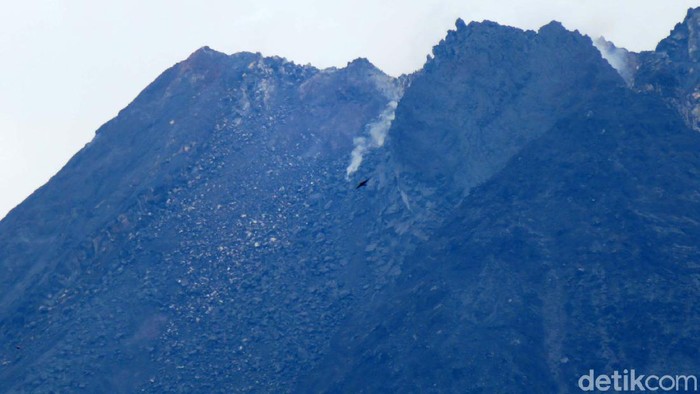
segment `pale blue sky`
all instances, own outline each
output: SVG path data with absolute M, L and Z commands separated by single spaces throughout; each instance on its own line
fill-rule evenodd
M 517 27 L 535 29 L 553 19 L 561 21 L 569 29 L 577 29 L 592 36 L 603 35 L 617 44 L 637 51 L 653 48 L 685 14 L 689 7 L 700 6 L 700 1 L 624 0 L 429 0 L 275 1 L 255 0 L 215 1 L 154 0 L 148 1 L 41 0 L 17 1 L 0 0 L 0 217 L 45 182 L 79 149 L 92 138 L 95 130 L 125 106 L 162 71 L 205 44 L 226 54 L 244 50 L 282 56 L 299 63 L 310 63 L 318 67 L 339 66 L 356 57 L 365 57 L 390 74 L 396 75 L 420 68 L 430 50 L 453 25 L 458 16 L 466 21 L 488 19 Z

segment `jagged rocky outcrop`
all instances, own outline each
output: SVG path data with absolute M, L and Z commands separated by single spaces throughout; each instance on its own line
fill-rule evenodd
M 409 76 L 391 78 L 361 58 L 343 68 L 321 70 L 251 53 L 225 55 L 204 47 L 159 76 L 56 175 L 0 223 L 0 392 L 577 392 L 577 377 L 591 369 L 606 371 L 634 368 L 653 373 L 692 373 L 698 369 L 700 309 L 696 306 L 700 227 L 700 135 L 689 128 L 683 100 L 694 79 L 696 9 L 654 53 L 632 54 L 640 69 L 624 78 L 605 61 L 590 39 L 553 22 L 534 33 L 487 22 L 457 25 L 434 49 L 424 68 Z M 353 168 L 352 151 L 364 155 Z M 367 187 L 355 190 L 356 182 L 366 179 Z
M 427 236 L 412 239 L 417 246 L 404 258 L 397 281 L 374 296 L 374 307 L 357 309 L 335 336 L 333 349 L 303 384 L 314 391 L 373 392 L 578 392 L 577 378 L 590 369 L 605 371 L 630 369 L 692 374 L 700 365 L 692 356 L 700 347 L 696 326 L 700 311 L 691 300 L 698 296 L 696 287 L 700 209 L 697 205 L 700 167 L 700 139 L 666 103 L 664 96 L 630 91 L 585 38 L 552 25 L 535 33 L 488 24 L 458 25 L 434 51 L 435 56 L 404 94 L 390 133 L 391 158 L 396 161 L 397 186 L 439 215 L 428 215 L 422 224 Z M 536 52 L 517 58 L 518 50 L 551 37 L 550 45 L 578 60 L 562 68 L 527 67 Z M 509 97 L 492 106 L 508 122 L 487 123 L 498 116 L 477 109 L 502 96 Z M 522 68 L 530 72 L 527 79 L 516 88 L 509 82 Z M 542 81 L 547 78 L 565 86 L 554 95 Z M 438 74 L 430 75 L 433 67 L 443 67 L 447 76 L 436 89 Z M 456 188 L 461 196 L 455 206 L 449 198 Z M 506 52 L 515 59 L 499 57 Z
M 613 89 L 624 84 L 620 78 L 600 56 L 587 37 L 565 30 L 561 24 L 553 22 L 536 32 L 504 27 L 492 22 L 465 24 L 460 20 L 455 31 L 449 32 L 446 38 L 433 50 L 434 56 L 414 80 L 402 99 L 390 134 L 389 147 L 401 179 L 421 181 L 427 185 L 424 192 L 432 194 L 438 189 L 457 203 L 474 187 L 501 170 L 508 160 L 524 146 L 553 126 L 558 120 L 579 109 L 580 105 L 602 90 Z
M 697 297 L 699 217 L 700 140 L 661 100 L 651 97 L 638 97 L 623 89 L 609 90 L 560 121 L 513 156 L 499 173 L 475 188 L 402 264 L 402 273 L 395 284 L 378 292 L 371 308 L 357 309 L 334 337 L 333 350 L 302 385 L 320 392 L 527 392 L 578 392 L 577 379 L 589 370 L 608 371 L 630 369 L 691 375 L 700 365 L 694 356 L 700 347 L 698 325 L 700 310 L 693 300 Z
M 654 51 L 639 53 L 639 64 L 635 69 L 635 87 L 642 91 L 652 91 L 662 96 L 674 107 L 678 110 L 688 125 L 700 132 L 700 71 L 698 67 L 700 59 L 700 9 L 690 9 L 682 23 L 677 24 L 668 37 L 661 41 Z

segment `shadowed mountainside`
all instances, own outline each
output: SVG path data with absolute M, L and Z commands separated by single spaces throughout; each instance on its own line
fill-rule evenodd
M 464 24 L 461 20 L 434 49 L 424 68 L 409 76 L 391 78 L 361 58 L 340 69 L 317 69 L 251 53 L 225 55 L 204 47 L 162 74 L 110 122 L 59 173 L 0 222 L 0 392 L 577 392 L 577 378 L 591 369 L 604 373 L 632 367 L 647 373 L 691 373 L 698 369 L 698 240 L 700 236 L 700 139 L 681 99 L 699 86 L 695 77 L 698 10 L 692 10 L 655 52 L 631 55 L 640 65 L 638 73 L 621 78 L 586 37 L 552 22 L 534 33 L 488 22 Z M 352 151 L 372 137 L 357 172 L 348 171 Z M 368 187 L 354 189 L 364 179 Z

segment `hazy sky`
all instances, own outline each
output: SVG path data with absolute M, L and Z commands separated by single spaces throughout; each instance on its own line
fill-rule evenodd
M 143 0 L 98 1 L 89 0 L 0 0 L 0 171 L 0 218 L 59 170 L 72 155 L 90 140 L 99 126 L 111 118 L 166 68 L 185 58 L 204 44 L 227 54 L 244 50 L 282 56 L 301 64 L 310 63 L 318 67 L 343 66 L 351 59 L 362 56 L 390 74 L 397 75 L 420 68 L 430 50 L 454 24 L 458 16 L 466 21 L 487 19 L 522 28 L 535 29 L 553 19 L 560 20 L 569 30 L 577 29 L 592 36 L 603 35 L 617 44 L 636 51 L 650 49 L 682 19 L 689 7 L 700 6 L 700 1 L 668 0 L 403 0 L 390 1 L 370 0 L 333 1 L 299 0 L 292 1 L 236 0 L 223 1 Z

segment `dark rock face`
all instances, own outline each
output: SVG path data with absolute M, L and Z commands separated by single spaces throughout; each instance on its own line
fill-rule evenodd
M 640 71 L 626 82 L 602 58 L 589 39 L 554 22 L 532 33 L 487 22 L 457 25 L 437 47 L 423 69 L 410 77 L 390 78 L 362 58 L 341 69 L 320 70 L 246 52 L 228 56 L 204 47 L 162 74 L 96 136 L 59 174 L 0 222 L 0 383 L 4 392 L 577 392 L 577 378 L 592 368 L 602 373 L 632 368 L 649 373 L 691 374 L 700 368 L 697 295 L 700 225 L 700 138 L 669 103 L 682 91 L 659 83 L 662 70 L 690 90 L 695 52 L 678 49 L 691 47 L 696 10 L 652 53 L 639 55 Z M 357 172 L 348 171 L 351 154 L 363 137 L 374 139 Z M 385 146 L 383 131 L 394 115 Z M 365 178 L 368 187 L 354 189 Z
M 635 80 L 635 86 L 642 91 L 652 91 L 662 96 L 673 106 L 677 109 L 690 127 L 700 132 L 700 87 L 700 71 L 697 66 L 700 59 L 700 9 L 690 9 L 684 21 L 676 25 L 667 38 L 661 41 L 654 52 L 644 52 L 639 55 L 639 66 L 636 71 Z
M 541 28 L 538 33 L 503 27 L 491 22 L 465 24 L 461 23 L 434 50 L 435 57 L 426 63 L 425 69 L 414 80 L 402 100 L 390 136 L 390 149 L 402 176 L 420 181 L 454 196 L 455 203 L 474 187 L 502 169 L 508 160 L 525 145 L 545 132 L 558 120 L 574 111 L 598 91 L 622 86 L 623 81 L 602 59 L 587 37 L 567 31 L 557 22 Z
M 700 348 L 697 325 L 700 309 L 692 300 L 697 297 L 698 221 L 698 176 L 700 172 L 700 139 L 657 99 L 611 90 L 555 125 L 512 157 L 503 170 L 475 189 L 405 262 L 397 282 L 374 298 L 373 307 L 357 310 L 336 336 L 333 349 L 307 384 L 317 391 L 365 392 L 578 392 L 576 380 L 590 369 L 608 371 L 629 369 L 632 364 L 640 371 L 677 371 L 691 375 L 700 365 L 695 355 Z

